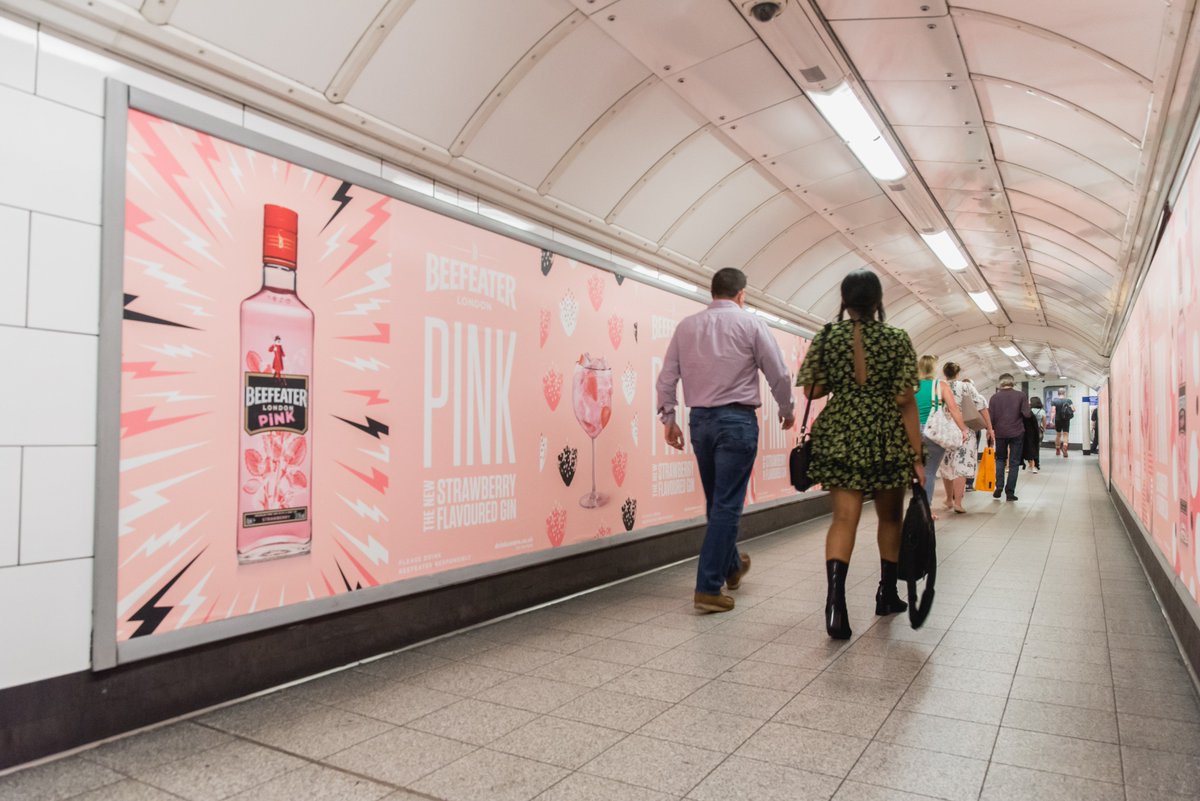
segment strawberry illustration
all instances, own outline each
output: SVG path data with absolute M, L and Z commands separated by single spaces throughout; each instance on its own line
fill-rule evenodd
M 557 458 L 560 476 L 566 486 L 570 486 L 576 472 L 577 460 L 577 449 L 569 446 L 564 446 Z
M 596 539 L 600 539 L 610 535 L 612 532 L 611 527 L 602 523 L 598 528 L 595 537 Z
M 551 313 L 549 309 L 539 309 L 539 347 L 543 347 L 548 339 L 550 331 L 550 325 Z
M 563 375 L 552 367 L 543 377 L 543 388 L 544 396 L 551 410 L 556 410 L 560 400 L 563 381 Z
M 547 453 L 548 445 L 546 436 L 543 434 L 539 436 L 539 472 L 543 472 Z
M 635 525 L 636 519 L 637 500 L 628 497 L 621 507 L 622 511 L 622 521 L 626 531 L 631 531 Z
M 575 330 L 578 319 L 578 303 L 573 293 L 569 289 L 567 293 L 561 300 L 559 306 L 559 315 L 561 324 L 567 336 L 571 336 Z
M 621 378 L 622 391 L 627 403 L 632 404 L 635 397 L 637 382 L 637 374 L 631 364 L 627 364 L 627 366 L 623 372 Z
M 547 277 L 552 267 L 554 254 L 550 251 L 543 249 L 541 252 L 541 262 L 540 266 L 542 274 Z
M 565 509 L 556 503 L 546 519 L 546 529 L 548 538 L 553 547 L 557 547 L 561 545 L 564 539 L 567 519 L 567 513 Z
M 608 320 L 608 328 L 610 340 L 613 345 L 614 349 L 619 349 L 623 336 L 623 318 L 615 314 Z
M 617 485 L 622 487 L 626 474 L 628 457 L 625 452 L 618 450 L 611 460 L 612 473 Z
M 603 303 L 604 291 L 603 277 L 599 274 L 594 274 L 588 281 L 588 294 L 593 308 L 598 311 Z
M 250 372 L 262 372 L 261 356 L 256 351 L 249 351 L 246 355 L 245 361 L 247 368 Z

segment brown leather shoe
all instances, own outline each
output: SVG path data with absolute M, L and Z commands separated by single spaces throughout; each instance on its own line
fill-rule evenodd
M 742 578 L 749 572 L 751 565 L 751 561 L 748 554 L 740 553 L 741 568 L 727 577 L 726 586 L 730 591 L 739 589 Z
M 723 612 L 732 610 L 736 603 L 732 597 L 719 593 L 715 595 L 700 593 L 694 593 L 694 608 L 706 612 Z

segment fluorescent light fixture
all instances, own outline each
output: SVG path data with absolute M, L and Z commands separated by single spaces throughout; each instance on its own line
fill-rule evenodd
M 1031 368 L 1032 364 L 1024 358 L 1014 358 L 1014 363 L 1019 367 L 1026 369 Z
M 808 92 L 807 96 L 871 175 L 882 181 L 896 181 L 908 175 L 906 169 L 878 128 L 865 107 L 849 83 L 844 82 L 828 92 Z
M 948 231 L 943 231 L 933 234 L 920 234 L 928 246 L 941 261 L 946 268 L 953 271 L 960 271 L 968 268 L 968 261 Z
M 1010 357 L 1017 357 L 1021 356 L 1021 351 L 1014 346 L 1008 345 L 999 347 L 999 350 L 1006 355 Z
M 989 314 L 996 312 L 999 308 L 996 302 L 986 290 L 981 292 L 972 292 L 968 293 L 970 297 L 982 312 Z
M 1028 369 L 1024 371 L 1026 372 L 1025 373 L 1030 376 L 1036 376 L 1040 373 L 1035 369 Z

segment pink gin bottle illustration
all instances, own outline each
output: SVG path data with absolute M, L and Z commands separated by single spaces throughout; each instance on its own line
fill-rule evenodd
M 238 454 L 239 466 L 237 549 L 238 562 L 243 564 L 306 553 L 311 550 L 311 467 L 312 461 L 311 390 L 314 332 L 314 313 L 297 297 L 296 286 L 298 216 L 293 210 L 273 205 L 264 205 L 263 282 L 259 291 L 242 301 L 240 308 L 240 353 L 242 361 L 242 427 Z
M 579 500 L 582 508 L 596 508 L 606 504 L 608 497 L 596 491 L 595 476 L 595 439 L 603 430 L 611 418 L 613 385 L 611 369 L 602 357 L 593 360 L 586 352 L 580 358 L 575 369 L 573 387 L 573 405 L 576 418 L 591 440 L 592 450 L 592 483 L 590 491 Z

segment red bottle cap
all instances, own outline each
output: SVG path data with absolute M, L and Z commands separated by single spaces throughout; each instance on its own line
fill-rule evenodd
M 263 253 L 263 262 L 295 269 L 297 265 L 297 240 L 298 216 L 295 211 L 281 206 L 266 204 L 264 208 Z

